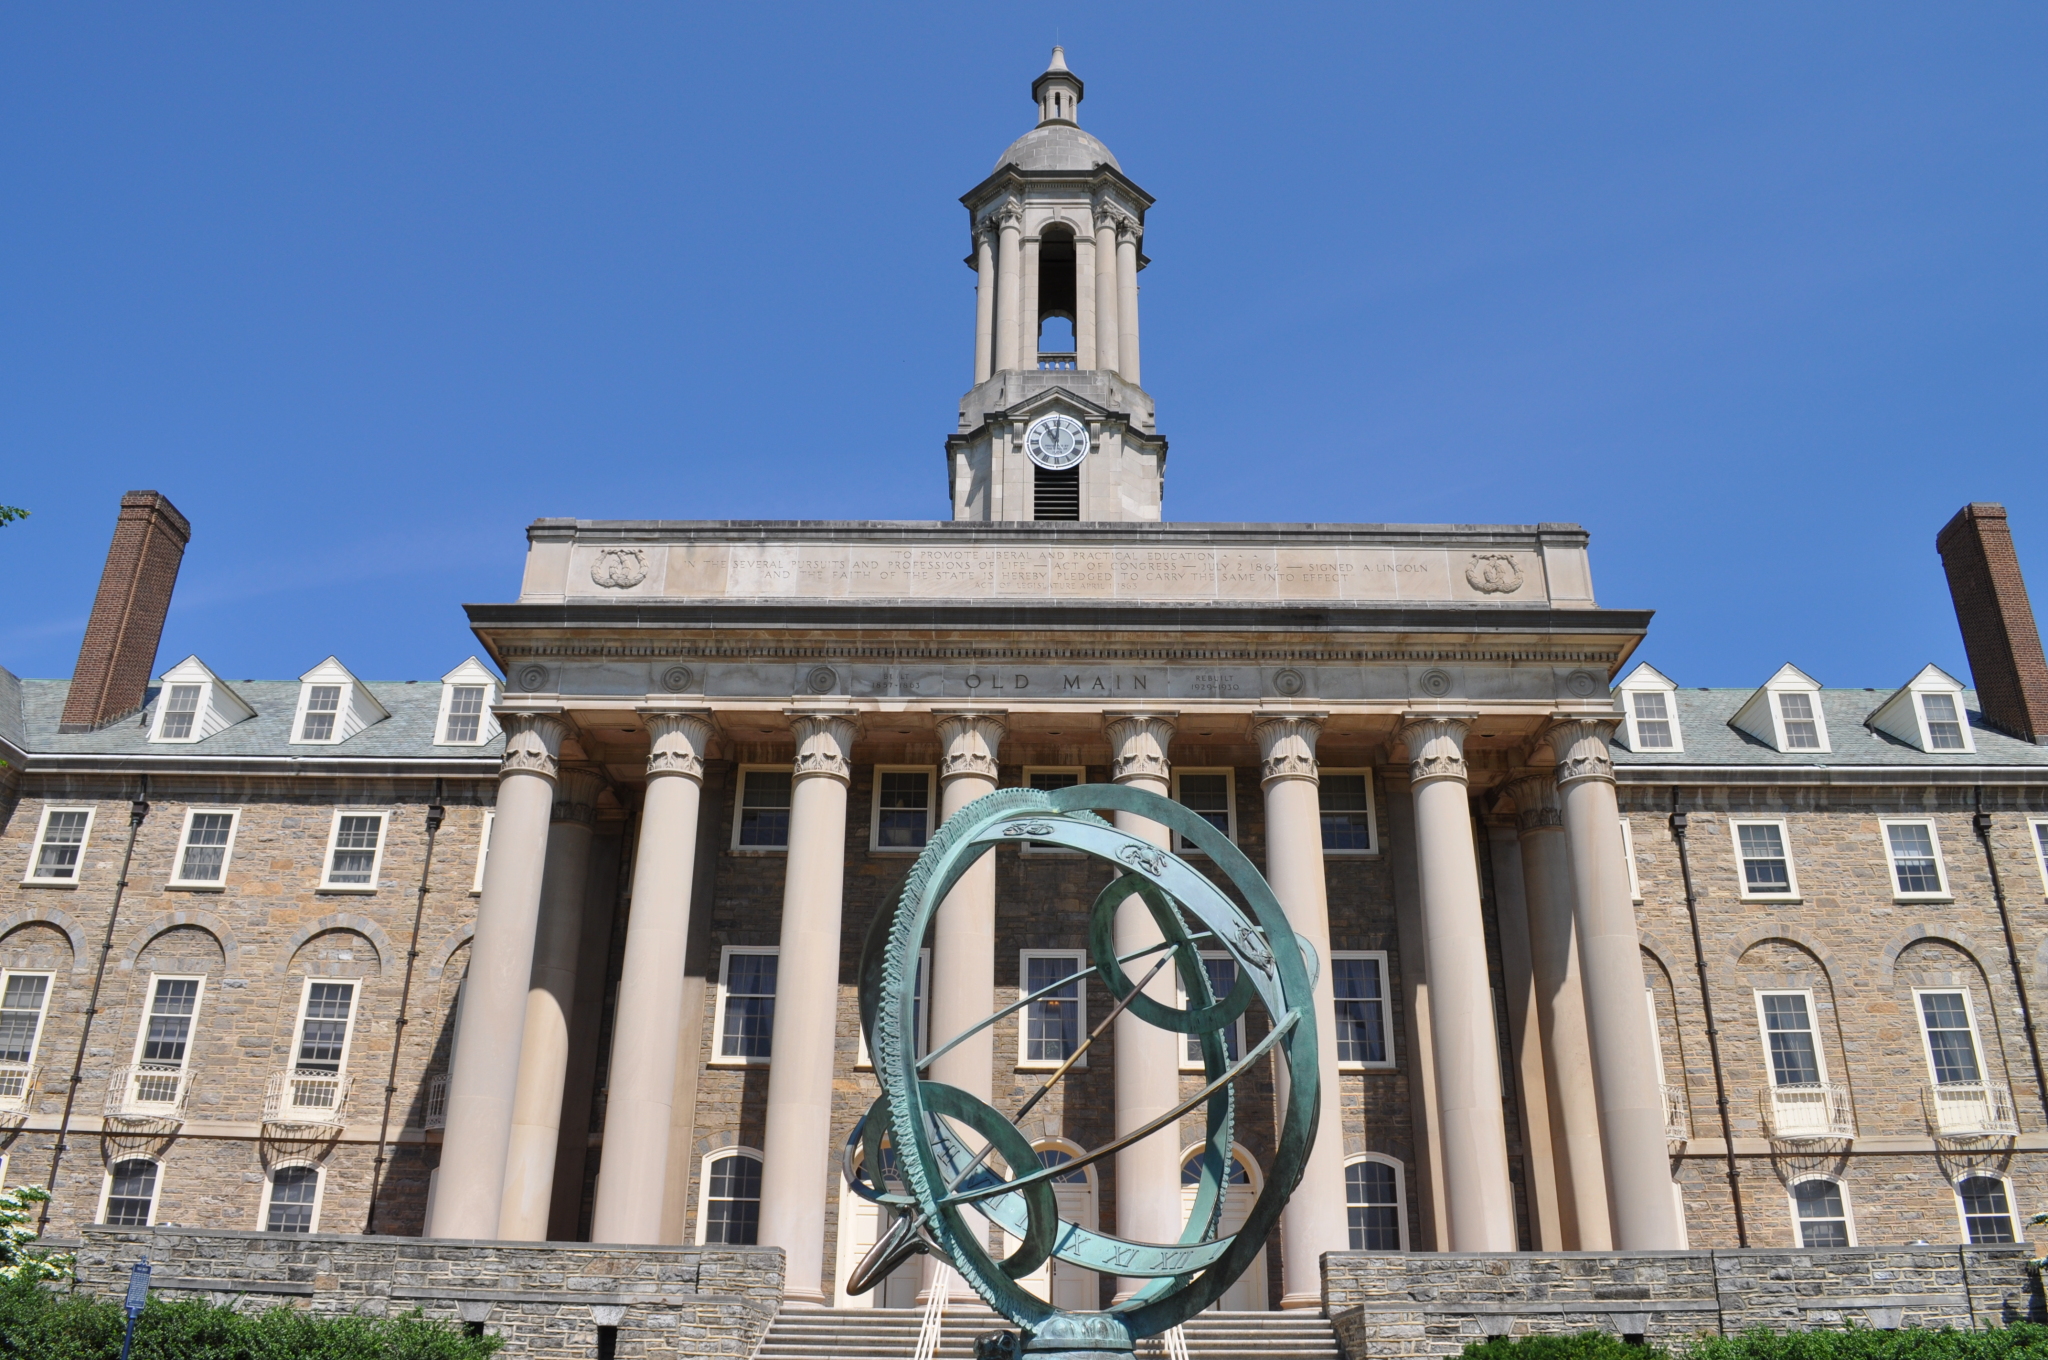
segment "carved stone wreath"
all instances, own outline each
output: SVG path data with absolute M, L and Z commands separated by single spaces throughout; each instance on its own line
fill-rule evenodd
M 1511 594 L 1520 589 L 1524 583 L 1523 573 L 1510 554 L 1474 554 L 1464 574 L 1471 588 L 1484 594 Z
M 611 589 L 627 589 L 642 583 L 648 575 L 647 555 L 642 549 L 608 548 L 600 551 L 593 562 L 590 574 L 594 584 Z

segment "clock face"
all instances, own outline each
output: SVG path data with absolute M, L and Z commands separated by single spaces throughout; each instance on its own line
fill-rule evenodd
M 1090 451 L 1090 441 L 1086 427 L 1072 417 L 1060 413 L 1039 418 L 1028 427 L 1024 437 L 1025 450 L 1032 461 L 1039 466 L 1054 471 L 1063 470 L 1077 465 Z

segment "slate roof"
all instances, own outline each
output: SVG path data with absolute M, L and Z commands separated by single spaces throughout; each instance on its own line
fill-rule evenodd
M 159 691 L 152 686 L 142 713 L 91 733 L 60 733 L 58 729 L 70 680 L 20 680 L 0 669 L 0 737 L 31 753 L 42 755 L 188 756 L 207 758 L 392 759 L 487 760 L 494 763 L 502 756 L 503 734 L 480 746 L 436 746 L 435 741 L 442 687 L 439 681 L 363 683 L 392 715 L 335 745 L 294 745 L 288 740 L 300 690 L 300 681 L 225 681 L 256 715 L 196 743 L 151 743 L 147 739 Z M 18 703 L 10 704 L 10 690 L 19 695 Z
M 1894 694 L 1894 689 L 1822 689 L 1819 698 L 1832 750 L 1828 752 L 1780 752 L 1730 725 L 1730 720 L 1756 691 L 1752 689 L 1679 689 L 1674 694 L 1684 750 L 1637 752 L 1625 748 L 1626 731 L 1617 732 L 1613 752 L 1617 766 L 1762 766 L 1802 767 L 1905 766 L 1950 767 L 2021 766 L 2048 769 L 2048 747 L 2036 746 L 1986 726 L 1972 690 L 1964 690 L 1964 704 L 1976 752 L 1927 752 L 1868 727 L 1864 721 Z M 1617 693 L 1617 704 L 1625 704 L 1626 697 Z

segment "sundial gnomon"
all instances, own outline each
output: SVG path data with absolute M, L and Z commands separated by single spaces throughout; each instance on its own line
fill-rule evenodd
M 937 1251 L 990 1305 L 1024 1329 L 1035 1351 L 1127 1351 L 1135 1339 L 1163 1332 L 1215 1302 L 1256 1257 L 1298 1181 L 1315 1134 L 1319 1089 L 1312 987 L 1318 962 L 1292 931 L 1268 884 L 1242 852 L 1204 818 L 1159 795 L 1120 785 L 1084 785 L 1057 790 L 1007 789 L 988 795 L 948 818 L 916 862 L 894 911 L 879 915 L 862 960 L 861 1016 L 882 1093 L 846 1141 L 841 1166 L 854 1193 L 896 1212 L 896 1221 L 849 1278 L 849 1291 L 864 1292 L 917 1252 Z M 1089 913 L 1089 967 L 1019 999 L 959 1035 L 936 1036 L 928 1055 L 915 1051 L 918 952 L 940 903 L 972 864 L 1001 844 L 1053 843 L 1109 862 L 1118 870 Z M 1156 1028 L 1197 1037 L 1204 1072 L 1200 1090 L 1141 1127 L 1056 1167 L 1045 1167 L 1015 1122 L 1050 1092 L 1122 1011 Z M 1171 1243 L 1136 1242 L 1060 1219 L 1052 1183 L 1147 1137 L 1177 1138 L 1178 1120 L 1200 1107 L 1206 1120 L 1193 1196 L 1181 1235 Z M 1037 999 L 1098 978 L 1116 1004 L 1013 1117 L 927 1074 L 935 1058 Z M 1271 1054 L 1286 1068 L 1276 1153 L 1260 1193 L 1235 1234 L 1218 1232 L 1231 1162 L 1236 1080 Z M 1148 1284 L 1103 1313 L 1065 1313 L 1018 1283 L 1051 1259 Z M 1185 860 L 1103 820 L 1103 811 L 1127 811 L 1161 824 L 1205 854 L 1242 897 L 1244 908 Z M 1118 910 L 1147 910 L 1164 940 L 1119 957 L 1113 940 Z M 1264 1037 L 1233 1059 L 1224 1035 L 1256 1003 L 1273 1022 Z M 1200 953 L 1225 951 L 1236 964 L 1236 983 L 1226 997 L 1214 995 Z M 1164 1004 L 1142 989 L 1167 967 L 1178 972 L 1186 1008 Z M 1001 1260 L 989 1252 L 985 1224 L 992 1222 L 1017 1246 Z

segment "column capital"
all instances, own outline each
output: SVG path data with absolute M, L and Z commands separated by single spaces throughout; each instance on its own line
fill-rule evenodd
M 1542 770 L 1517 771 L 1504 786 L 1506 793 L 1514 800 L 1516 824 L 1519 831 L 1525 833 L 1562 827 L 1562 814 L 1554 772 Z
M 501 777 L 514 773 L 535 774 L 553 781 L 557 776 L 561 744 L 571 731 L 569 725 L 559 711 L 544 711 L 499 709 L 494 711 L 499 720 L 505 737 L 505 748 L 501 763 Z
M 934 710 L 938 735 L 944 747 L 940 765 L 940 784 L 961 776 L 975 776 L 994 781 L 998 776 L 998 752 L 1001 741 L 1007 732 L 1006 711 L 990 709 L 959 709 L 955 710 Z
M 659 707 L 643 707 L 635 710 L 647 724 L 652 740 L 646 772 L 650 779 L 676 774 L 701 783 L 704 771 L 704 761 L 714 729 L 711 710 L 705 709 L 683 709 Z
M 1261 786 L 1285 779 L 1303 779 L 1319 783 L 1318 763 L 1315 752 L 1316 742 L 1328 714 L 1316 712 L 1275 714 L 1254 719 L 1250 730 L 1261 751 Z
M 1410 779 L 1413 786 L 1431 780 L 1449 778 L 1464 783 L 1469 776 L 1462 745 L 1474 720 L 1464 715 L 1419 715 L 1411 717 L 1396 730 L 1396 741 L 1406 745 L 1410 753 Z
M 1021 231 L 1023 224 L 1023 212 L 1019 204 L 1014 201 L 1010 201 L 1001 206 L 985 220 L 993 222 L 998 230 L 1008 230 L 1013 229 Z
M 602 774 L 592 767 L 565 766 L 558 769 L 555 796 L 551 811 L 551 823 L 569 822 L 594 827 L 596 820 L 596 801 L 605 784 Z
M 798 751 L 793 764 L 793 777 L 796 781 L 818 776 L 834 778 L 843 783 L 851 782 L 850 750 L 858 731 L 857 712 L 853 710 L 786 709 Z
M 1170 775 L 1169 746 L 1176 729 L 1177 712 L 1104 712 L 1104 731 L 1112 746 L 1111 774 L 1113 782 L 1121 783 L 1136 778 L 1167 779 Z
M 1556 715 L 1542 735 L 1557 756 L 1556 777 L 1560 787 L 1586 778 L 1615 782 L 1609 742 L 1622 720 L 1621 716 Z

